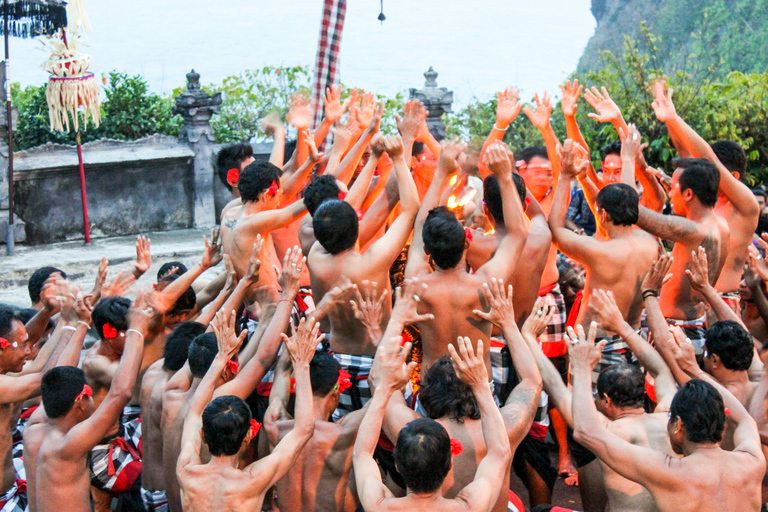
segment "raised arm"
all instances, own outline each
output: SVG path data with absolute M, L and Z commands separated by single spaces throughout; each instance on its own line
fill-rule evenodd
M 636 168 L 636 160 L 641 151 L 641 136 L 634 124 L 630 124 L 627 128 L 620 133 L 622 143 L 621 152 L 622 167 L 621 176 L 621 182 L 630 186 L 636 190 L 636 178 L 635 174 Z
M 576 142 L 586 149 L 588 155 L 589 153 L 589 147 L 581 132 L 576 119 L 576 113 L 578 109 L 578 101 L 583 90 L 583 86 L 579 84 L 578 78 L 572 82 L 568 80 L 565 85 L 559 85 L 562 94 L 561 105 L 561 109 L 565 118 L 567 138 Z
M 696 223 L 684 217 L 675 215 L 664 215 L 651 210 L 642 206 L 639 209 L 638 226 L 656 237 L 675 242 L 686 243 L 698 237 L 698 231 Z
M 488 135 L 483 146 L 478 163 L 478 168 L 483 178 L 490 174 L 490 169 L 483 163 L 486 151 L 489 146 L 498 141 L 502 141 L 510 123 L 516 119 L 522 107 L 522 103 L 518 100 L 519 96 L 519 89 L 512 87 L 508 87 L 502 92 L 497 92 L 496 121 L 491 131 Z
M 344 200 L 357 210 L 361 209 L 368 194 L 373 175 L 382 153 L 372 152 L 363 169 L 360 173 L 352 186 L 349 190 Z M 380 144 L 383 144 L 383 135 L 377 133 L 371 141 L 371 147 L 380 147 Z
M 375 113 L 364 131 L 352 148 L 347 153 L 344 157 L 334 173 L 337 178 L 344 183 L 349 183 L 364 151 L 373 138 L 375 134 L 379 132 L 381 120 L 383 114 L 384 100 L 382 100 L 377 111 Z
M 539 129 L 544 140 L 548 155 L 553 171 L 553 181 L 557 182 L 560 170 L 558 154 L 558 149 L 559 143 L 556 135 L 550 124 L 550 118 L 553 107 L 549 93 L 545 92 L 541 100 L 537 92 L 535 96 L 536 109 L 535 113 L 529 106 L 524 106 L 523 111 L 528 117 L 534 126 Z
M 279 114 L 275 112 L 271 112 L 264 117 L 260 122 L 260 126 L 265 135 L 273 137 L 273 145 L 270 154 L 269 162 L 281 169 L 282 169 L 285 161 L 284 155 L 285 137 L 286 132 L 285 127 L 280 118 Z
M 452 344 L 448 345 L 454 369 L 459 379 L 471 388 L 479 406 L 483 436 L 487 449 L 487 453 L 478 466 L 473 482 L 460 491 L 455 500 L 465 503 L 468 510 L 490 512 L 498 497 L 498 490 L 502 487 L 504 478 L 513 457 L 506 426 L 501 413 L 496 405 L 487 380 L 487 371 L 484 360 L 482 339 L 478 341 L 476 353 L 469 338 L 458 337 L 456 344 L 458 351 Z
M 331 127 L 335 122 L 339 120 L 346 111 L 350 103 L 350 98 L 347 98 L 342 104 L 341 99 L 341 85 L 334 87 L 332 86 L 327 88 L 323 99 L 324 103 L 324 118 L 320 125 L 315 129 L 315 143 L 318 148 L 325 139 Z
M 207 327 L 214 318 L 216 313 L 220 310 L 227 299 L 232 293 L 236 287 L 237 279 L 235 271 L 229 255 L 225 254 L 224 258 L 226 270 L 223 274 L 226 278 L 224 285 L 219 292 L 215 299 L 208 304 L 201 312 L 195 321 Z
M 730 320 L 740 324 L 748 331 L 740 316 L 735 313 L 725 302 L 720 295 L 710 283 L 708 272 L 708 264 L 706 252 L 704 248 L 700 246 L 697 251 L 693 251 L 691 255 L 690 266 L 685 272 L 690 282 L 693 289 L 701 293 L 709 303 L 718 320 Z
M 505 294 L 503 281 L 493 278 L 490 283 L 484 283 L 482 291 L 487 303 L 491 304 L 491 310 L 488 314 L 481 311 L 472 311 L 475 315 L 493 323 L 501 328 L 508 345 L 511 357 L 520 378 L 519 382 L 507 399 L 504 406 L 501 410 L 511 446 L 517 447 L 528 432 L 535 417 L 542 388 L 542 379 L 533 356 L 517 326 L 512 297 L 512 286 L 508 285 L 508 290 Z
M 610 122 L 614 127 L 618 135 L 622 130 L 625 134 L 627 130 L 627 125 L 623 118 L 620 109 L 610 97 L 606 88 L 602 86 L 602 92 L 595 87 L 586 90 L 584 97 L 587 101 L 598 113 L 589 113 L 588 116 L 602 123 Z
M 100 442 L 114 426 L 124 407 L 130 401 L 140 368 L 142 360 L 144 344 L 144 337 L 152 317 L 152 312 L 146 293 L 137 297 L 128 313 L 128 322 L 129 328 L 126 332 L 125 346 L 108 392 L 99 406 L 89 418 L 73 427 L 64 438 L 60 449 L 64 455 L 73 458 L 83 457 L 86 453 Z

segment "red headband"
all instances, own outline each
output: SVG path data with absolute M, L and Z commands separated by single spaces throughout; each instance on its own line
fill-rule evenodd
M 93 392 L 91 387 L 87 384 L 85 384 L 83 389 L 79 395 L 75 398 L 75 402 L 76 401 L 85 396 L 92 397 Z
M 102 331 L 105 339 L 113 339 L 117 337 L 118 332 L 115 327 L 110 324 L 111 323 L 107 323 L 103 325 Z
M 232 183 L 237 183 L 239 180 L 239 176 L 240 172 L 238 168 L 233 168 L 227 171 L 227 180 Z
M 239 370 L 239 363 L 235 361 L 229 360 L 226 364 L 226 368 L 229 368 L 233 375 L 237 375 L 237 374 Z
M 267 190 L 267 194 L 270 195 L 276 195 L 279 189 L 279 185 L 273 180 L 272 184 L 270 186 Z

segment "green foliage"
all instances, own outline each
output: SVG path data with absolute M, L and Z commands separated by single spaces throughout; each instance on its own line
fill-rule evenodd
M 665 74 L 657 38 L 642 24 L 640 29 L 643 39 L 639 41 L 626 37 L 621 55 L 608 51 L 600 52 L 603 66 L 597 70 L 575 75 L 584 86 L 606 87 L 627 122 L 636 124 L 645 141 L 650 143 L 645 155 L 649 164 L 671 170 L 671 161 L 677 154 L 669 138 L 665 125 L 657 121 L 652 106 L 654 81 L 663 77 L 674 91 L 673 99 L 679 115 L 707 140 L 731 139 L 740 143 L 748 155 L 750 184 L 768 181 L 768 74 L 746 74 L 734 70 L 719 78 L 718 71 L 708 64 L 692 58 L 681 68 Z M 496 98 L 486 102 L 476 101 L 448 119 L 449 132 L 481 142 L 492 129 L 495 118 Z M 582 97 L 576 119 L 590 149 L 593 162 L 599 167 L 602 146 L 619 139 L 611 124 L 601 124 L 586 115 L 594 110 Z M 531 144 L 542 144 L 542 139 L 522 112 L 508 129 L 504 139 L 515 152 Z M 566 135 L 563 116 L 558 104 L 553 111 L 551 124 L 562 141 Z
M 172 115 L 173 102 L 171 98 L 164 98 L 148 91 L 146 83 L 140 76 L 130 77 L 126 74 L 113 71 L 109 75 L 109 82 L 103 87 L 106 99 L 102 104 L 102 124 L 96 129 L 90 121 L 86 130 L 81 132 L 81 141 L 86 142 L 103 138 L 126 140 L 133 140 L 157 133 L 169 135 L 178 135 L 183 122 L 180 117 Z M 18 110 L 19 119 L 14 136 L 14 150 L 18 151 L 50 142 L 66 144 L 75 144 L 76 134 L 51 131 L 46 98 L 46 86 L 31 86 L 21 89 L 18 83 L 13 83 L 12 88 L 12 96 L 14 104 Z

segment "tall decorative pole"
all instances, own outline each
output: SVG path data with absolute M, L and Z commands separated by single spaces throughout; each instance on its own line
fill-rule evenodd
M 315 107 L 315 117 L 312 125 L 315 129 L 322 121 L 324 114 L 323 98 L 327 87 L 335 86 L 339 83 L 338 62 L 342 33 L 346 10 L 346 0 L 324 0 L 324 6 L 312 89 L 313 93 L 313 103 Z

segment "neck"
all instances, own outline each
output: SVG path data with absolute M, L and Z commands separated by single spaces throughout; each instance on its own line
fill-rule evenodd
M 688 213 L 686 216 L 687 218 L 692 220 L 699 221 L 711 215 L 713 211 L 713 208 L 703 206 L 697 201 L 692 201 L 688 206 Z
M 329 422 L 332 414 L 336 408 L 335 401 L 331 399 L 334 393 L 330 393 L 327 397 L 313 397 L 313 407 L 315 419 L 316 421 Z
M 738 371 L 730 370 L 719 364 L 720 368 L 713 372 L 714 376 L 718 382 L 724 386 L 733 383 L 745 383 L 749 381 L 748 372 L 746 371 Z
M 239 451 L 237 454 L 233 455 L 212 456 L 208 466 L 224 468 L 230 467 L 239 468 L 240 456 Z
M 50 418 L 48 420 L 51 425 L 58 430 L 63 433 L 67 433 L 72 428 L 80 422 L 74 415 L 74 410 L 62 417 L 54 419 Z
M 435 267 L 435 271 L 441 273 L 445 274 L 458 273 L 466 273 L 467 264 L 466 263 L 466 252 L 454 268 L 444 269 L 436 265 Z
M 605 229 L 609 238 L 609 239 L 613 239 L 626 237 L 632 234 L 635 229 L 631 226 L 615 225 L 611 223 L 606 223 L 602 225 Z
M 645 410 L 641 407 L 637 407 L 633 408 L 627 408 L 619 409 L 613 417 L 612 419 L 615 420 L 626 417 L 633 416 L 639 416 L 645 414 Z
M 689 456 L 695 453 L 703 453 L 710 452 L 713 450 L 721 449 L 719 443 L 693 443 L 687 440 L 683 440 L 683 452 L 684 456 Z
M 117 353 L 111 345 L 104 340 L 101 340 L 99 347 L 96 351 L 101 355 L 103 355 L 109 358 L 115 358 L 119 359 L 121 354 Z
M 441 487 L 435 491 L 431 493 L 416 493 L 410 490 L 410 488 L 407 492 L 407 497 L 414 500 L 427 501 L 434 501 L 442 496 Z
M 266 204 L 259 201 L 248 201 L 243 204 L 243 208 L 245 209 L 245 212 L 249 214 L 256 213 L 267 210 Z

